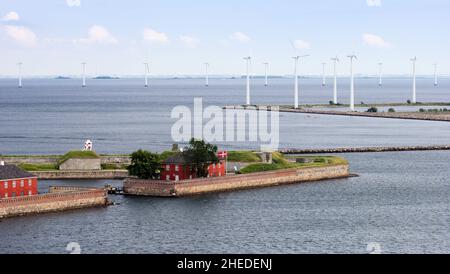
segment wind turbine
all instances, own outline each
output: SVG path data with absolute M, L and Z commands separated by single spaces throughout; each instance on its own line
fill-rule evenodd
M 268 84 L 268 68 L 269 64 L 270 63 L 266 62 L 262 64 L 266 65 L 265 66 L 265 85 L 267 88 Z
M 434 86 L 438 86 L 438 81 L 437 66 L 438 65 L 436 62 L 434 65 Z
M 208 87 L 209 85 L 209 65 L 211 64 L 207 63 L 204 63 L 205 67 L 205 86 Z
M 353 64 L 353 60 L 358 58 L 357 57 L 355 54 L 353 54 L 348 56 L 349 60 L 350 58 L 350 107 L 351 111 L 355 111 L 354 85 L 354 79 Z
M 86 62 L 83 62 L 82 64 L 81 62 L 83 70 L 82 79 L 82 86 L 83 88 L 86 87 Z
M 305 55 L 301 56 L 295 56 L 291 58 L 293 58 L 295 63 L 294 68 L 294 108 L 297 109 L 299 108 L 299 93 L 298 74 L 298 62 L 300 58 L 304 58 L 310 56 L 308 55 Z
M 145 75 L 144 73 L 145 77 L 145 86 L 147 89 L 148 85 L 148 78 L 149 68 L 149 64 L 147 63 L 143 63 L 144 65 Z
M 379 67 L 379 86 L 381 87 L 383 85 L 382 78 L 382 69 L 383 63 L 379 62 L 381 63 L 378 63 Z
M 20 62 L 16 65 L 18 65 L 18 88 L 22 88 L 22 66 L 23 64 L 24 63 Z
M 326 78 L 325 71 L 326 63 L 322 63 L 323 68 L 322 75 L 322 86 L 326 86 Z
M 249 57 L 245 57 L 242 59 L 246 60 L 246 95 L 246 105 L 250 105 L 250 72 L 251 56 L 247 56 Z
M 337 95 L 337 69 L 336 71 L 337 62 L 339 62 L 339 58 L 337 56 L 331 59 L 334 63 L 334 77 L 333 94 L 333 104 L 338 104 Z
M 412 60 L 413 66 L 413 90 L 412 103 L 415 104 L 417 103 L 416 92 L 416 64 L 417 58 L 415 55 L 415 57 L 410 59 L 411 62 Z

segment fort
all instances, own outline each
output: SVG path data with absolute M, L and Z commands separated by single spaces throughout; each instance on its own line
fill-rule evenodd
M 151 196 L 164 197 L 180 197 L 219 192 L 231 191 L 254 188 L 266 187 L 305 182 L 308 182 L 332 179 L 346 178 L 350 176 L 348 164 L 339 164 L 334 165 L 315 167 L 295 168 L 253 173 L 249 174 L 234 175 L 223 177 L 205 178 L 189 180 L 168 182 L 152 180 L 144 180 L 133 178 L 126 179 L 123 184 L 123 190 L 126 195 Z
M 107 191 L 102 189 L 74 187 L 51 187 L 49 193 L 31 196 L 24 196 L 5 199 L 0 199 L 0 219 L 10 217 L 52 212 L 64 211 L 68 210 L 84 208 L 105 206 L 108 204 Z

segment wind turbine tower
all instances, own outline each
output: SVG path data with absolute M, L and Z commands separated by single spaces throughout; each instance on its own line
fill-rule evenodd
M 149 65 L 148 63 L 144 63 L 144 67 L 145 73 L 144 72 L 145 78 L 145 86 L 147 89 L 148 85 L 148 77 L 149 69 Z
M 383 63 L 379 62 L 381 63 L 378 63 L 379 67 L 379 86 L 381 87 L 383 85 L 382 78 L 382 71 Z
M 83 88 L 86 87 L 86 62 L 83 62 L 82 64 L 81 62 L 83 70 L 82 79 L 82 86 Z
M 353 54 L 348 56 L 349 59 L 350 57 L 350 109 L 351 111 L 355 111 L 355 100 L 354 79 L 353 64 L 353 60 L 357 58 L 355 54 Z
M 438 86 L 438 77 L 437 68 L 438 64 L 436 62 L 434 65 L 434 86 Z
M 251 59 L 252 59 L 249 55 L 248 57 L 244 57 L 244 60 L 246 60 L 246 105 L 250 105 L 251 101 L 250 100 L 250 69 Z
M 416 57 L 409 59 L 412 61 L 413 65 L 413 90 L 412 103 L 415 104 L 417 103 L 416 90 L 416 65 L 417 57 Z
M 291 58 L 293 58 L 295 62 L 294 69 L 294 108 L 297 109 L 299 108 L 299 92 L 298 73 L 298 63 L 300 58 L 303 58 L 308 56 L 310 55 L 305 55 L 301 56 L 296 56 Z
M 326 86 L 326 78 L 325 71 L 326 63 L 322 63 L 323 70 L 322 73 L 322 86 Z
M 333 92 L 333 104 L 338 104 L 337 95 L 337 71 L 336 66 L 337 68 L 337 62 L 339 62 L 339 60 L 337 56 L 331 59 L 334 63 L 334 75 Z
M 207 63 L 204 63 L 205 67 L 205 86 L 208 87 L 209 85 L 209 65 L 211 64 Z
M 18 65 L 18 88 L 22 88 L 22 66 L 23 64 L 24 63 L 20 62 L 16 65 Z
M 269 63 L 266 62 L 264 63 L 265 67 L 265 85 L 267 88 L 268 84 L 268 69 Z

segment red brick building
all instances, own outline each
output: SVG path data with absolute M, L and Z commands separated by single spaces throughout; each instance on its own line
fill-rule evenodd
M 34 175 L 25 171 L 14 165 L 4 165 L 2 162 L 0 165 L 0 199 L 7 198 L 17 197 L 22 196 L 30 196 L 38 194 L 37 183 L 37 177 Z
M 165 160 L 162 165 L 161 176 L 160 180 L 169 181 L 176 181 L 187 180 L 196 178 L 196 173 L 191 171 L 191 166 L 186 161 L 183 156 L 179 153 Z M 226 175 L 225 170 L 225 165 L 223 161 L 221 161 L 217 164 L 211 164 L 208 168 L 208 177 L 218 177 Z

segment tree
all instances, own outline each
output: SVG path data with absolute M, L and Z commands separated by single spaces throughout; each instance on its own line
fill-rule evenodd
M 216 154 L 218 149 L 217 146 L 207 143 L 205 141 L 192 138 L 189 143 L 189 147 L 183 152 L 183 156 L 186 161 L 190 163 L 192 171 L 196 173 L 199 178 L 208 176 L 208 166 L 211 164 L 216 164 L 220 162 Z
M 141 179 L 158 179 L 160 172 L 161 161 L 159 155 L 157 154 L 142 150 L 139 150 L 131 154 L 131 165 L 127 168 L 131 176 L 135 176 Z
M 375 113 L 379 111 L 378 110 L 376 107 L 372 107 L 368 109 L 367 112 Z

